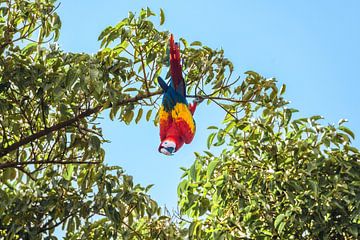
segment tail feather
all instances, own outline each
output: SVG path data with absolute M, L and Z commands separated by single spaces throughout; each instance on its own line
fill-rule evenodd
M 174 39 L 172 34 L 171 33 L 170 40 L 170 69 L 173 86 L 174 86 L 175 90 L 185 97 L 185 84 L 184 80 L 182 76 L 182 69 L 180 55 L 180 49 L 178 44 L 174 42 Z

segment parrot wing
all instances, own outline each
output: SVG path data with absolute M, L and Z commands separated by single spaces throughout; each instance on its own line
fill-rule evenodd
M 162 107 L 163 106 L 165 111 L 169 113 L 170 112 L 171 112 L 174 107 L 177 103 L 183 103 L 187 105 L 188 104 L 185 96 L 182 95 L 176 91 L 172 85 L 168 86 L 165 82 L 161 77 L 158 77 L 158 81 L 160 85 L 164 92 L 162 103 Z
M 161 106 L 159 112 L 159 117 L 160 135 L 160 140 L 163 141 L 166 137 L 168 131 L 171 125 L 172 121 L 171 114 L 165 110 L 164 106 Z
M 182 126 L 180 119 L 178 116 L 180 116 L 178 113 L 180 108 L 179 106 L 183 106 L 187 109 L 187 103 L 186 98 L 183 97 L 170 86 L 169 86 L 165 92 L 164 93 L 162 104 L 159 111 L 160 138 L 162 142 L 166 137 L 167 133 L 173 122 L 175 122 L 177 126 L 180 125 Z M 181 116 L 185 116 L 187 114 L 182 114 Z M 184 129 L 184 126 L 181 128 Z M 190 112 L 189 109 L 188 112 Z
M 195 122 L 189 109 L 187 105 L 183 103 L 177 103 L 171 113 L 171 116 L 173 121 L 176 125 L 185 143 L 188 144 L 193 140 L 195 134 L 196 128 Z

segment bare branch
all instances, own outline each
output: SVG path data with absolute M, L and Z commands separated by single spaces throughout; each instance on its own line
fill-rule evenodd
M 254 103 L 254 101 L 248 100 L 242 100 L 231 98 L 220 97 L 216 97 L 205 95 L 187 95 L 187 97 L 192 98 L 199 98 L 213 100 L 219 100 L 232 102 L 237 103 Z

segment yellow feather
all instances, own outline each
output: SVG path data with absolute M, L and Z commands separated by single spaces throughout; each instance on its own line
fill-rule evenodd
M 169 113 L 165 111 L 164 107 L 162 105 L 159 111 L 159 121 L 167 121 L 168 117 L 169 117 Z
M 195 130 L 195 124 L 191 113 L 189 109 L 188 110 L 188 106 L 182 103 L 177 103 L 172 111 L 172 118 L 176 120 L 175 121 L 179 118 L 183 119 L 187 124 L 190 128 L 190 129 L 194 134 Z

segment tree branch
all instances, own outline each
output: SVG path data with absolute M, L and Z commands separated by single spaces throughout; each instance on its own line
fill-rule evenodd
M 139 239 L 143 239 L 143 236 L 133 228 L 127 223 L 125 221 L 121 221 L 121 223 L 125 225 L 128 229 L 135 233 L 135 234 Z M 105 214 L 103 214 L 99 212 L 98 214 L 97 212 L 98 215 L 103 216 L 108 218 L 109 217 Z
M 16 168 L 27 175 L 31 180 L 36 181 L 36 178 L 33 177 L 30 172 L 26 171 L 22 166 L 16 166 Z
M 102 162 L 100 161 L 73 161 L 75 160 L 68 161 L 50 160 L 45 160 L 41 161 L 41 160 L 39 161 L 33 161 L 15 162 L 9 162 L 1 163 L 0 165 L 0 169 L 11 168 L 15 167 L 19 169 L 20 167 L 21 166 L 35 164 L 64 164 L 62 165 L 69 164 L 98 164 Z
M 198 98 L 214 100 L 219 100 L 232 102 L 237 103 L 247 103 L 251 102 L 254 103 L 254 101 L 250 100 L 242 100 L 231 98 L 220 97 L 216 97 L 205 95 L 187 95 L 187 97 L 192 98 Z
M 52 126 L 33 134 L 22 139 L 18 141 L 5 148 L 0 149 L 0 158 L 17 149 L 23 146 L 51 133 L 67 127 L 95 113 L 97 113 L 104 109 L 102 105 L 97 106 L 86 110 L 73 118 L 56 124 Z M 158 91 L 146 94 L 147 95 L 137 95 L 131 98 L 121 100 L 115 104 L 121 106 L 129 103 L 133 103 L 146 98 L 161 94 L 163 92 L 159 89 Z
M 58 222 L 51 226 L 49 226 L 51 222 L 55 219 L 53 218 L 51 219 L 46 223 L 42 226 L 38 232 L 38 234 L 39 234 L 46 231 L 53 229 L 54 229 L 63 223 L 70 217 L 74 216 L 79 213 L 78 212 L 78 211 L 75 212 L 68 215 Z
M 102 107 L 101 106 L 97 106 L 97 107 L 89 109 L 83 112 L 77 116 L 68 120 L 61 122 L 50 127 L 33 134 L 20 140 L 5 148 L 0 150 L 0 157 L 2 157 L 15 150 L 25 145 L 34 141 L 35 140 L 47 135 L 52 132 L 57 131 L 61 129 L 71 125 L 76 122 L 80 120 L 97 112 L 99 112 Z

